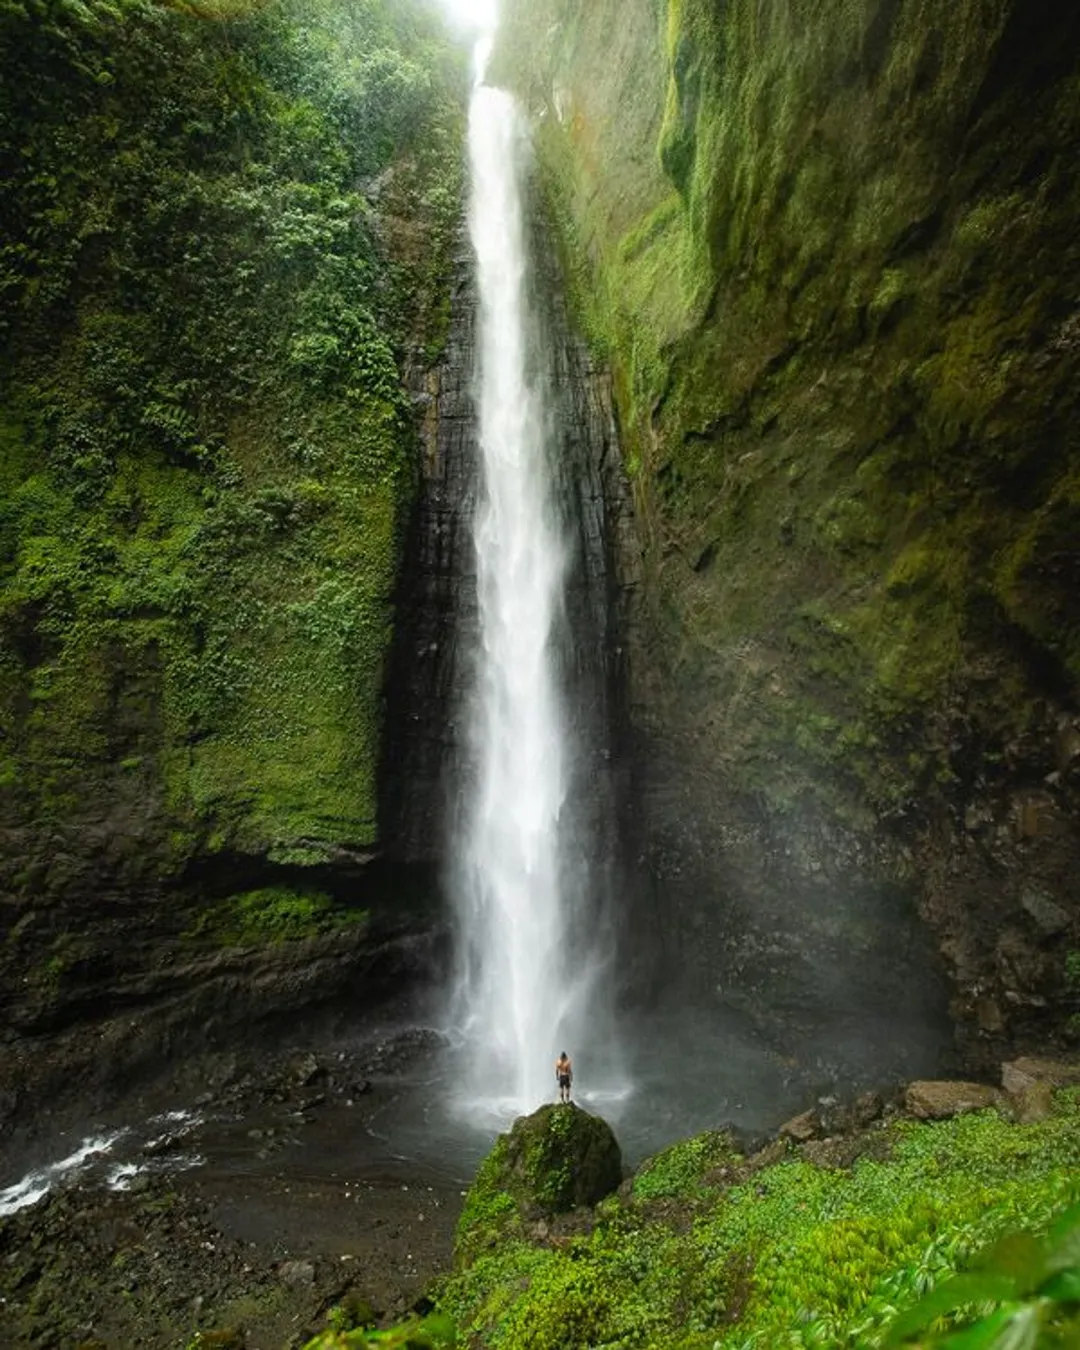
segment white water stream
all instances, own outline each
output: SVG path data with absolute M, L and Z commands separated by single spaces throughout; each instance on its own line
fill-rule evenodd
M 561 608 L 567 553 L 551 492 L 552 419 L 529 295 L 525 195 L 530 149 L 525 121 L 509 93 L 482 84 L 482 68 L 471 101 L 469 129 L 471 188 L 469 227 L 476 263 L 479 300 L 476 387 L 480 460 L 480 498 L 474 526 L 479 614 L 479 638 L 469 746 L 473 770 L 459 851 L 456 885 L 460 927 L 459 1018 L 466 1039 L 466 1092 L 504 1114 L 529 1111 L 554 1096 L 553 1062 L 563 1048 L 574 1055 L 584 1029 L 587 961 L 582 960 L 567 905 L 562 844 L 570 770 L 554 643 Z

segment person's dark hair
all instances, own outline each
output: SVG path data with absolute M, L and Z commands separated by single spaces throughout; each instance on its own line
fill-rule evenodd
M 568 1058 L 567 1053 L 564 1049 L 562 1052 L 561 1050 L 561 1058 Z

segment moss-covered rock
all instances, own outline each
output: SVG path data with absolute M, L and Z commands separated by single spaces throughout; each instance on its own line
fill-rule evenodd
M 508 1133 L 501 1135 L 482 1165 L 468 1194 L 458 1230 L 455 1258 L 458 1265 L 468 1265 L 479 1253 L 520 1232 L 524 1221 L 564 1214 L 580 1206 L 594 1206 L 618 1187 L 622 1178 L 621 1148 L 606 1121 L 571 1104 L 548 1104 L 526 1117 L 519 1118 Z

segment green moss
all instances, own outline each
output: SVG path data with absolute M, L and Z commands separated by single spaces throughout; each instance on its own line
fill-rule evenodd
M 323 892 L 275 886 L 253 890 L 225 898 L 203 908 L 187 936 L 233 945 L 298 940 L 364 924 L 368 921 L 369 911 L 341 907 Z
M 306 1350 L 367 1350 L 382 1346 L 386 1350 L 452 1350 L 457 1343 L 455 1329 L 444 1317 L 434 1314 L 423 1318 L 413 1318 L 381 1332 L 359 1328 L 354 1330 L 330 1330 L 307 1343 Z
M 633 1177 L 633 1197 L 639 1200 L 673 1197 L 692 1198 L 706 1183 L 707 1175 L 742 1158 L 730 1134 L 715 1131 L 699 1135 L 671 1146 L 643 1163 Z
M 576 1207 L 594 1205 L 620 1185 L 621 1157 L 617 1142 L 605 1121 L 572 1105 L 546 1105 L 529 1116 L 517 1119 L 509 1133 L 499 1137 L 468 1193 L 456 1235 L 455 1264 L 464 1268 L 490 1249 L 522 1234 L 524 1221 L 566 1213 Z
M 374 843 L 382 675 L 404 522 L 415 477 L 415 432 L 404 387 L 404 368 L 440 343 L 457 211 L 465 61 L 423 5 L 266 4 L 226 7 L 213 23 L 187 9 L 128 0 L 119 9 L 93 0 L 85 6 L 7 7 L 0 19 L 5 66 L 26 93 L 0 133 L 14 232 L 0 262 L 0 342 L 6 357 L 0 391 L 0 773 L 17 785 L 11 808 L 40 827 L 74 824 L 85 802 L 117 798 L 122 813 L 154 815 L 162 839 L 143 853 L 148 871 L 176 870 L 194 849 L 245 849 L 292 861 L 322 861 L 334 845 Z M 382 177 L 382 223 L 359 185 Z
M 674 724 L 692 727 L 702 754 L 737 788 L 791 802 L 807 797 L 842 820 L 869 801 L 886 812 L 949 781 L 948 707 L 968 706 L 967 753 L 992 753 L 1036 719 L 1051 669 L 1059 685 L 1080 681 L 1080 640 L 1069 581 L 1077 562 L 1075 423 L 1080 372 L 1071 297 L 1080 273 L 1076 185 L 1063 166 L 1080 141 L 1074 73 L 1025 84 L 1022 74 L 1053 39 L 968 0 L 928 25 L 921 5 L 711 3 L 675 0 L 659 8 L 600 0 L 585 15 L 560 0 L 508 6 L 506 66 L 528 51 L 530 70 L 516 73 L 534 108 L 544 106 L 539 142 L 583 328 L 613 368 L 624 446 L 647 547 L 643 565 L 650 616 Z M 999 61 L 1004 46 L 1016 56 L 1006 79 Z M 657 151 L 650 166 L 641 149 L 647 136 Z
M 481 1253 L 505 1241 L 521 1228 L 516 1200 L 506 1188 L 506 1174 L 508 1139 L 505 1135 L 499 1138 L 494 1147 L 484 1160 L 468 1192 L 457 1227 L 455 1245 L 455 1264 L 468 1265 Z

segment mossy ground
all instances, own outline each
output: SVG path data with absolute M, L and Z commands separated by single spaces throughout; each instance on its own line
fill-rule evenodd
M 766 1167 L 745 1162 L 725 1135 L 707 1135 L 678 1144 L 639 1169 L 630 1193 L 601 1202 L 591 1231 L 577 1236 L 531 1236 L 520 1228 L 490 1249 L 467 1253 L 465 1267 L 442 1284 L 440 1306 L 455 1316 L 465 1345 L 533 1350 L 595 1346 L 738 1347 L 827 1347 L 879 1345 L 894 1315 L 990 1241 L 1017 1228 L 1040 1228 L 1080 1195 L 1080 1093 L 1058 1092 L 1053 1116 L 1038 1124 L 1016 1125 L 991 1111 L 934 1123 L 902 1121 L 879 1125 L 860 1137 L 860 1157 L 851 1167 L 817 1166 L 794 1150 Z M 494 1214 L 494 1199 L 484 1193 L 483 1213 Z

